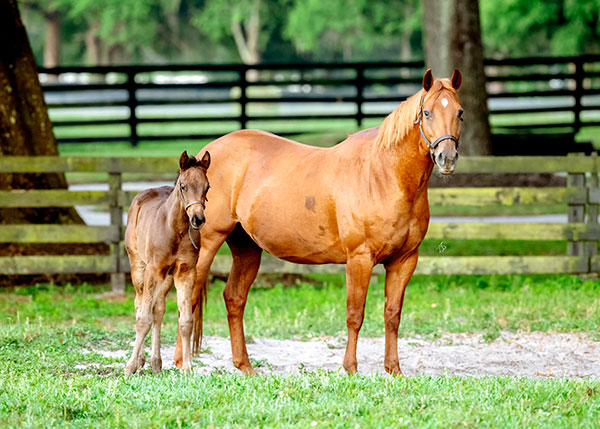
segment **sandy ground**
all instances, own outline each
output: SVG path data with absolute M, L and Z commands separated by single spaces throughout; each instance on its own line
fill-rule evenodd
M 538 378 L 559 377 L 600 379 L 600 341 L 594 341 L 584 334 L 507 333 L 502 331 L 500 338 L 488 343 L 478 334 L 445 334 L 433 341 L 417 337 L 399 340 L 400 367 L 406 376 L 427 375 L 487 376 L 494 375 Z M 307 341 L 257 339 L 247 346 L 251 361 L 260 374 L 289 374 L 320 369 L 340 372 L 344 353 L 345 339 L 320 337 Z M 227 338 L 205 337 L 203 344 L 204 352 L 194 359 L 194 373 L 201 374 L 219 370 L 231 372 L 236 371 L 231 362 L 230 342 Z M 359 375 L 383 374 L 384 338 L 360 338 L 358 346 L 358 357 Z M 163 368 L 172 368 L 174 346 L 164 346 L 162 350 Z M 113 352 L 93 350 L 107 356 L 127 358 L 131 351 L 121 351 Z

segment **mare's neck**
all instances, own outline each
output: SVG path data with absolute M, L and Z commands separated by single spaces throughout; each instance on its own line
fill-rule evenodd
M 416 124 L 403 139 L 393 143 L 390 147 L 382 149 L 373 148 L 375 153 L 373 158 L 375 162 L 371 164 L 372 175 L 376 175 L 380 172 L 394 180 L 388 180 L 389 184 L 397 188 L 403 189 L 411 195 L 415 195 L 419 191 L 427 188 L 434 166 L 428 152 L 424 151 L 420 139 L 420 133 Z
M 184 207 L 178 194 L 177 184 L 165 202 L 165 208 L 167 212 L 167 219 L 168 223 L 175 232 L 180 234 L 187 231 L 189 224 L 189 220 L 186 215 Z

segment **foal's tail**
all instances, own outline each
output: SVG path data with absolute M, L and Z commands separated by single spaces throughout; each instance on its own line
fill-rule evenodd
M 201 348 L 202 343 L 203 327 L 203 313 L 204 307 L 207 302 L 207 293 L 208 277 L 200 288 L 196 301 L 196 305 L 193 312 L 193 319 L 192 342 L 192 354 L 197 355 Z

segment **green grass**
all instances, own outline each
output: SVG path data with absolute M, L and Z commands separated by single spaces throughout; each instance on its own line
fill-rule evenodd
M 435 336 L 442 332 L 481 332 L 500 329 L 530 331 L 586 332 L 595 337 L 600 336 L 600 283 L 568 275 L 508 276 L 414 276 L 407 289 L 400 332 L 404 337 L 417 334 Z M 323 335 L 346 336 L 344 275 L 313 275 L 310 283 L 303 282 L 293 287 L 279 283 L 273 276 L 265 288 L 265 280 L 258 279 L 257 286 L 251 289 L 245 315 L 246 333 L 252 337 L 305 338 Z M 127 300 L 111 302 L 95 294 L 99 289 L 88 286 L 75 288 L 43 285 L 17 289 L 14 293 L 7 291 L 0 292 L 0 324 L 5 325 L 18 325 L 27 321 L 45 326 L 81 326 L 113 333 L 118 337 L 132 337 L 133 311 L 133 292 L 129 288 Z M 361 335 L 380 337 L 384 333 L 383 317 L 384 295 L 383 278 L 370 286 Z M 224 283 L 217 280 L 209 289 L 208 304 L 205 316 L 206 335 L 228 336 L 226 316 L 222 295 Z M 165 318 L 165 341 L 174 343 L 176 331 L 176 306 L 173 290 L 169 296 Z
M 460 378 L 451 376 L 395 378 L 386 376 L 350 377 L 333 372 L 320 371 L 288 376 L 260 376 L 251 378 L 220 372 L 209 375 L 186 377 L 171 369 L 154 376 L 148 370 L 137 376 L 123 378 L 124 359 L 95 354 L 94 349 L 129 349 L 134 336 L 132 290 L 126 300 L 109 300 L 96 294 L 106 289 L 86 285 L 79 287 L 41 285 L 0 291 L 0 422 L 3 427 L 178 427 L 182 426 L 243 427 L 444 427 L 596 427 L 600 422 L 600 382 L 596 380 L 532 379 L 509 377 Z M 597 338 L 600 325 L 600 284 L 570 276 L 415 276 L 408 287 L 400 335 L 422 334 L 434 337 L 441 332 L 488 332 L 492 329 L 586 332 Z M 303 283 L 295 288 L 280 284 L 268 288 L 258 287 L 251 289 L 245 319 L 248 337 L 303 338 L 320 335 L 345 335 L 345 294 L 342 275 L 313 275 L 313 284 Z M 371 284 L 361 336 L 382 336 L 383 284 Z M 221 281 L 211 285 L 205 323 L 207 335 L 227 335 Z M 176 307 L 171 296 L 168 304 L 163 342 L 175 342 Z

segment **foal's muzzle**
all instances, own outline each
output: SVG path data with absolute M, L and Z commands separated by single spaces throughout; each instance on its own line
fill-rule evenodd
M 195 214 L 190 217 L 190 224 L 193 229 L 197 230 L 201 228 L 205 223 L 205 216 L 203 215 Z

